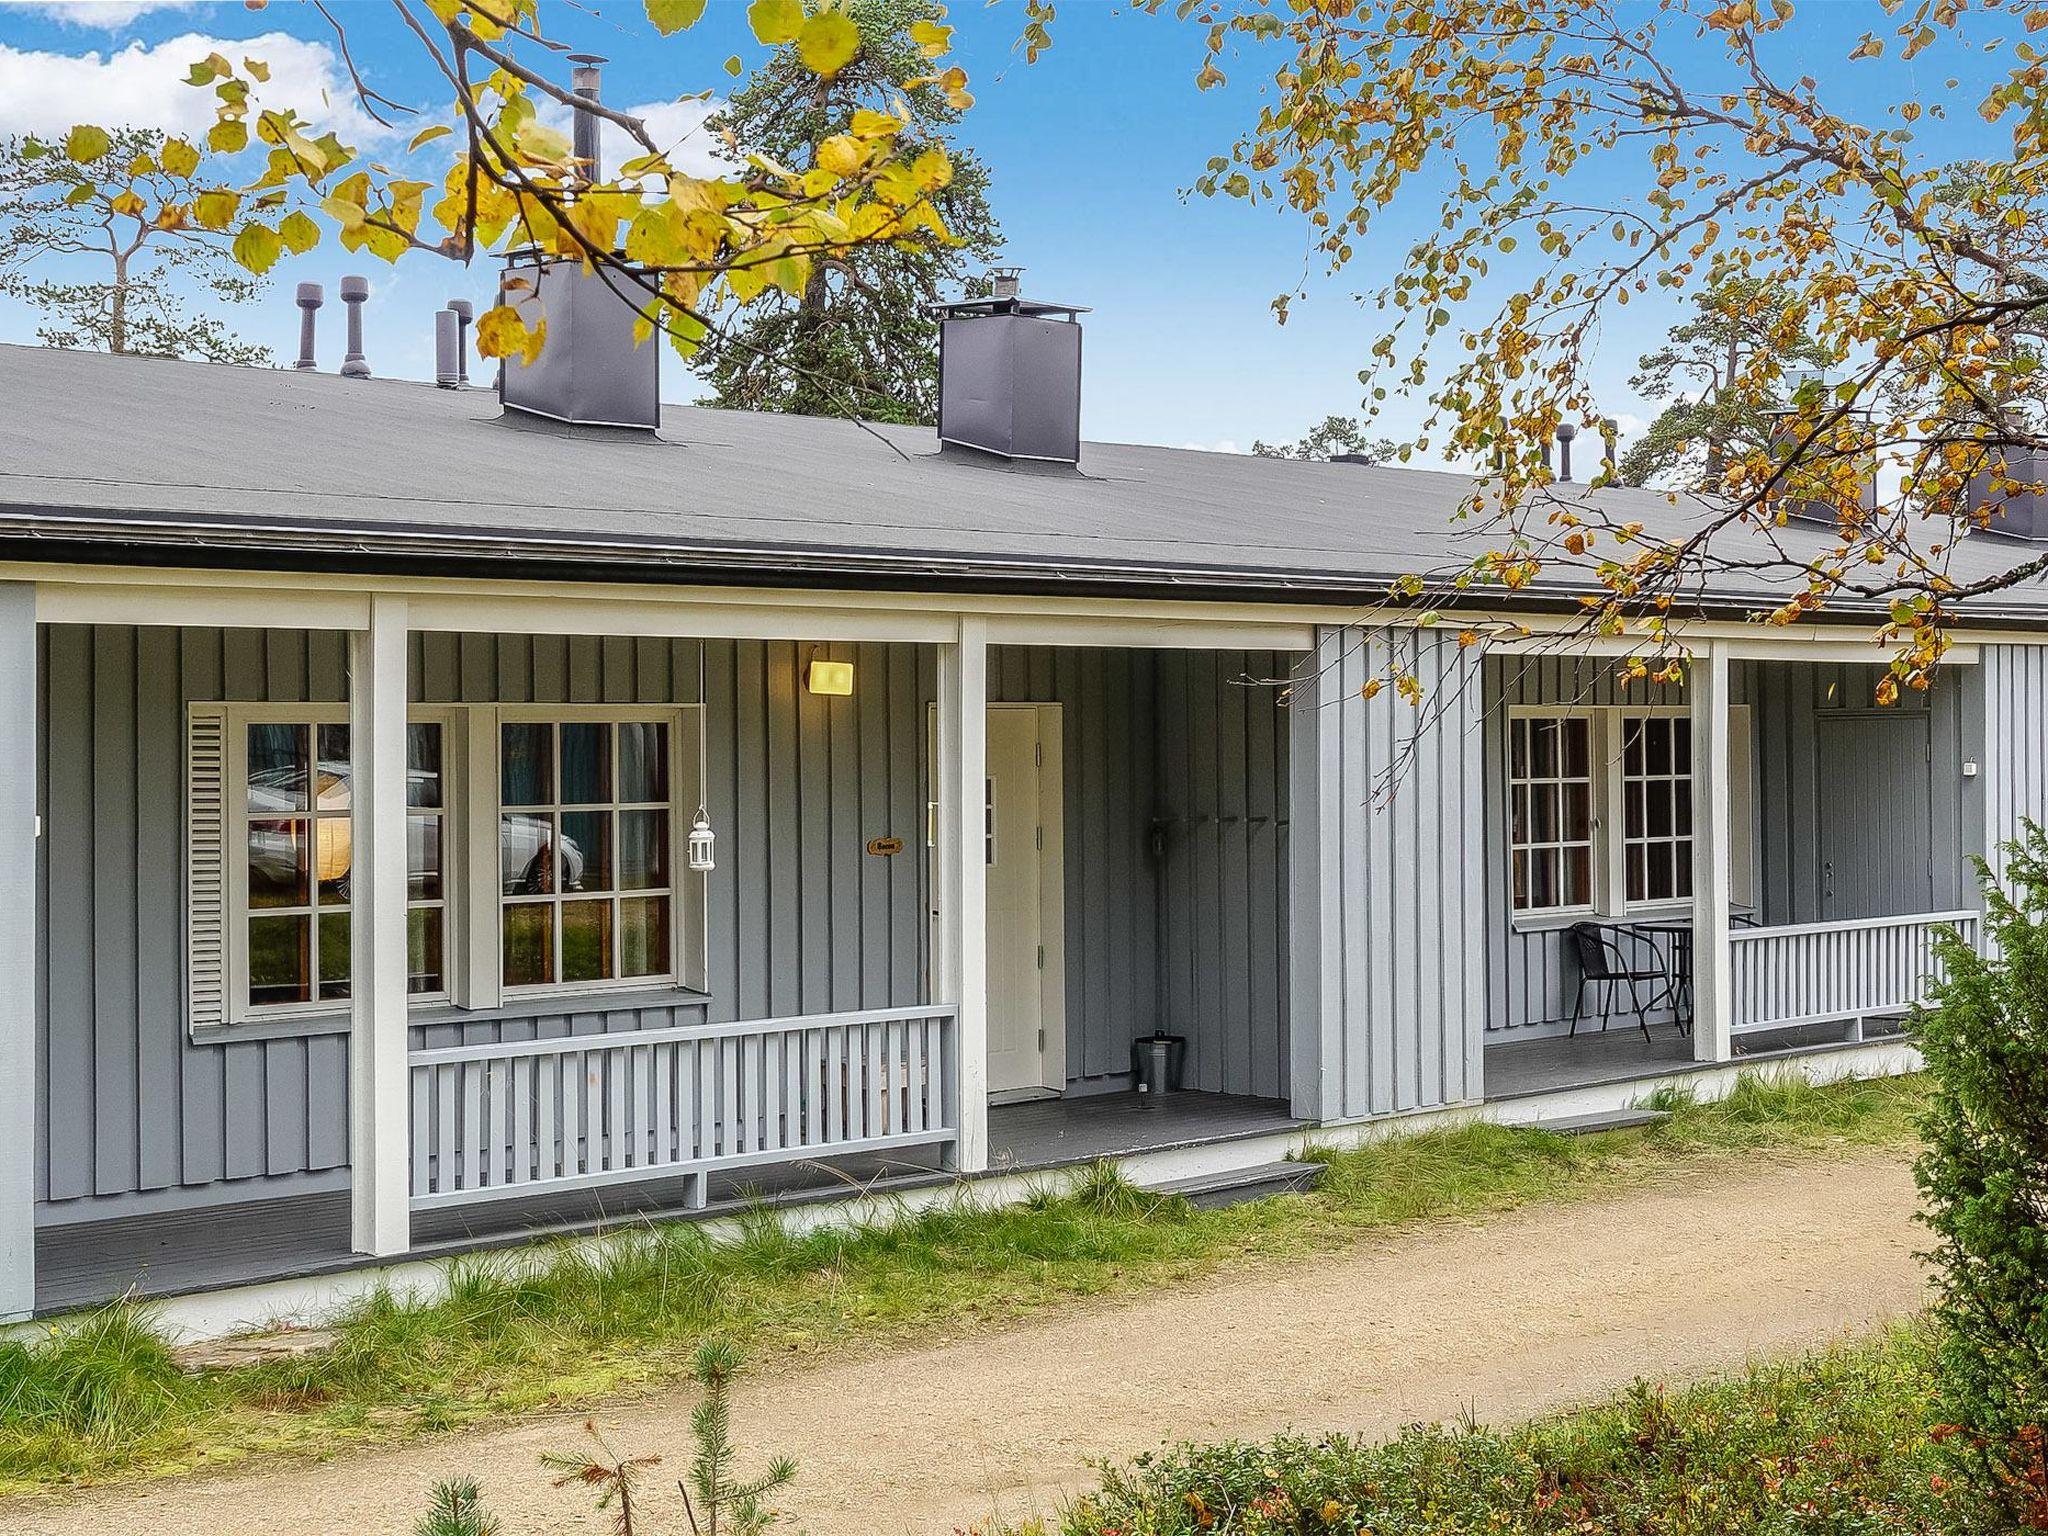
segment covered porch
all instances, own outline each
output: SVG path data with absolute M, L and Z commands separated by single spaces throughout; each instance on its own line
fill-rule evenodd
M 1710 643 L 1687 683 L 1622 685 L 1614 659 L 1530 649 L 1486 661 L 1489 855 L 1486 1095 L 1495 1100 L 1669 1075 L 1691 1064 L 1777 1057 L 1895 1037 L 1938 968 L 1936 935 L 1948 930 L 1974 945 L 1981 929 L 1969 856 L 1984 846 L 1979 764 L 1985 738 L 1978 656 L 1965 646 L 1929 689 L 1880 706 L 1869 652 L 1836 642 Z
M 33 1105 L 17 1106 L 34 1221 L 0 1280 L 9 1313 L 316 1276 L 660 1216 L 701 1216 L 1071 1163 L 1288 1130 L 1287 727 L 1278 686 L 1305 626 L 956 613 L 556 595 L 505 629 L 506 601 L 415 591 L 284 592 L 232 577 L 224 589 L 21 588 L 4 638 L 37 728 L 6 740 L 32 767 L 38 837 Z M 1183 1092 L 1156 1100 L 1133 1092 L 1131 1040 L 1164 1029 L 1184 1040 Z M 715 847 L 702 865 L 691 835 L 700 807 Z

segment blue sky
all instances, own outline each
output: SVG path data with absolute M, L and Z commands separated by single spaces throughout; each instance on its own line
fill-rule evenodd
M 1182 194 L 1254 113 L 1269 57 L 1225 58 L 1229 87 L 1202 94 L 1191 83 L 1204 51 L 1198 28 L 1097 0 L 1061 4 L 1054 50 L 1030 66 L 1012 49 L 1022 7 L 958 0 L 952 17 L 978 99 L 964 135 L 990 164 L 1009 259 L 1025 267 L 1027 292 L 1088 307 L 1083 430 L 1097 439 L 1224 447 L 1295 436 L 1325 414 L 1356 411 L 1362 391 L 1356 377 L 1379 326 L 1368 302 L 1437 207 L 1398 208 L 1343 275 L 1317 275 L 1286 327 L 1274 323 L 1269 301 L 1301 278 L 1303 229 L 1287 212 Z M 208 51 L 180 40 L 273 38 L 265 55 L 309 84 L 337 86 L 326 23 L 312 7 L 279 0 L 253 14 L 240 4 L 153 5 L 130 0 L 97 0 L 68 8 L 0 2 L 0 132 L 193 110 L 166 72 Z M 273 288 L 232 323 L 285 358 L 296 350 L 295 281 L 335 283 L 344 271 L 363 270 L 373 282 L 366 351 L 376 371 L 420 377 L 430 368 L 432 310 L 459 293 L 483 301 L 492 287 L 489 272 L 409 259 L 396 269 L 326 247 L 275 268 Z M 650 34 L 636 0 L 548 1 L 549 30 L 577 49 L 607 54 L 606 99 L 631 107 L 729 86 L 726 57 L 758 58 L 739 0 L 714 0 L 699 27 L 665 42 Z M 1874 0 L 1822 0 L 1804 5 L 1780 56 L 1828 81 L 1837 110 L 1875 114 L 1899 99 L 1942 100 L 1947 76 L 1965 75 L 1949 123 L 1922 123 L 1922 145 L 1945 158 L 1996 148 L 1973 111 L 1989 61 L 1959 61 L 1954 49 L 1921 64 L 1842 65 L 1859 34 L 1886 24 Z M 414 44 L 381 2 L 341 0 L 354 52 L 386 93 L 438 110 L 442 100 Z M 1668 304 L 1640 303 L 1608 335 L 1591 373 L 1606 409 L 1628 421 L 1652 412 L 1626 388 L 1633 362 L 1675 317 Z M 0 341 L 33 341 L 33 318 L 0 300 Z M 339 303 L 324 310 L 324 365 L 339 363 Z M 669 358 L 663 394 L 688 399 L 695 383 Z M 1385 424 L 1397 436 L 1413 425 L 1415 410 L 1396 403 Z

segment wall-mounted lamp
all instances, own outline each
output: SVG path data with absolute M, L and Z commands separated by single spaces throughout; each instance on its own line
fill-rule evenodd
M 850 696 L 854 690 L 854 666 L 853 662 L 814 658 L 809 662 L 806 680 L 807 690 L 814 695 L 827 696 Z

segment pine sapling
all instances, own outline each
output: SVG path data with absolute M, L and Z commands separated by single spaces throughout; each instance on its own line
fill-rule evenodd
M 779 1518 L 779 1512 L 764 1503 L 768 1495 L 794 1481 L 796 1463 L 785 1455 L 772 1458 L 763 1474 L 743 1481 L 735 1473 L 736 1454 L 730 1434 L 730 1383 L 740 1364 L 740 1354 L 728 1340 L 707 1340 L 699 1349 L 692 1369 L 704 1392 L 690 1419 L 696 1450 L 688 1477 L 682 1486 L 686 1510 L 695 1536 L 756 1536 Z
M 437 1482 L 432 1491 L 429 1508 L 415 1523 L 413 1536 L 500 1536 L 502 1527 L 483 1505 L 479 1486 L 471 1477 L 460 1477 Z

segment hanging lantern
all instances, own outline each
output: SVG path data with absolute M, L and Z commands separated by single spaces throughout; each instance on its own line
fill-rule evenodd
M 687 851 L 688 867 L 694 872 L 710 872 L 715 869 L 714 850 L 715 835 L 709 824 L 705 809 L 700 805 L 688 836 Z

